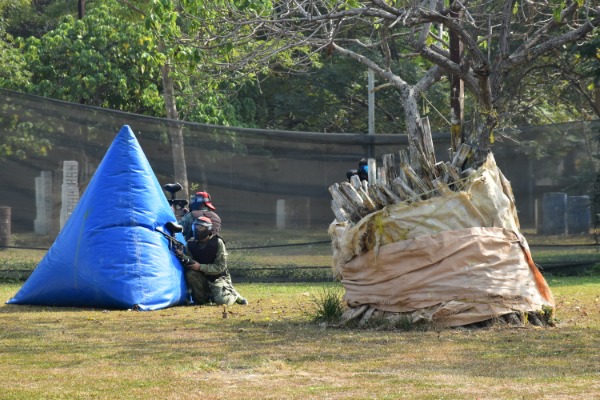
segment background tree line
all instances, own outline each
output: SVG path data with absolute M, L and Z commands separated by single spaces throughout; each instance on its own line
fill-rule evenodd
M 211 124 L 304 131 L 366 133 L 368 129 L 367 66 L 379 72 L 376 77 L 376 133 L 410 133 L 415 117 L 427 116 L 433 131 L 450 132 L 458 122 L 449 102 L 453 74 L 474 87 L 464 92 L 463 125 L 495 115 L 483 134 L 495 139 L 519 140 L 518 134 L 504 135 L 502 128 L 594 119 L 600 115 L 600 69 L 597 27 L 599 8 L 598 1 L 554 2 L 471 2 L 462 9 L 453 1 L 404 2 L 400 1 L 232 1 L 86 0 L 84 17 L 79 19 L 81 0 L 0 0 L 0 60 L 4 67 L 0 72 L 0 87 L 58 99 L 141 114 Z M 29 153 L 43 153 L 52 144 L 39 139 L 32 128 L 25 140 L 12 140 L 9 134 L 0 139 L 0 157 L 25 157 Z M 485 100 L 486 94 L 477 90 L 487 82 L 472 72 L 477 62 L 497 59 L 505 63 L 511 54 L 525 57 L 510 68 L 499 69 L 491 84 L 502 88 Z M 560 135 L 547 139 L 562 146 L 540 146 L 523 143 L 522 150 L 537 157 L 568 151 L 569 141 Z M 457 64 L 447 54 L 453 32 L 461 37 L 463 49 Z M 175 150 L 182 154 L 183 138 L 175 131 L 168 133 Z M 412 114 L 407 114 L 407 90 L 415 94 L 411 99 Z M 182 166 L 175 166 L 175 176 L 185 174 L 184 157 Z M 565 36 L 580 29 L 579 36 Z M 493 71 L 496 63 L 486 66 Z

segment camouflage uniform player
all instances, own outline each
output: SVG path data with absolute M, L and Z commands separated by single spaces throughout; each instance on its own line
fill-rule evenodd
M 227 267 L 227 252 L 223 239 L 212 233 L 212 224 L 209 218 L 201 217 L 194 220 L 193 227 L 194 237 L 189 240 L 185 247 L 185 255 L 182 251 L 178 255 L 186 269 L 185 278 L 194 302 L 199 305 L 213 302 L 219 305 L 231 305 L 235 303 L 244 305 L 248 303 L 234 288 Z

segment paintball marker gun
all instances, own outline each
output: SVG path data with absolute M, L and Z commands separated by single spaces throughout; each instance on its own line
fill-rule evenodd
M 160 233 L 169 240 L 169 249 L 174 250 L 179 250 L 183 252 L 184 244 L 178 240 L 173 236 L 167 233 L 162 227 L 157 227 L 154 229 Z M 178 233 L 183 231 L 183 227 L 175 222 L 167 222 L 165 226 L 172 234 Z
M 184 199 L 177 199 L 175 193 L 183 189 L 182 185 L 179 183 L 168 183 L 163 186 L 163 189 L 171 194 L 171 198 L 167 200 L 172 207 L 173 207 L 174 211 L 182 210 L 188 205 L 188 201 Z
M 184 244 L 178 240 L 173 236 L 167 233 L 164 229 L 160 227 L 156 227 L 155 230 L 162 234 L 169 242 L 169 249 L 172 250 L 176 257 L 180 260 L 184 267 L 186 267 L 195 262 L 184 254 Z M 183 231 L 183 227 L 175 222 L 167 222 L 165 225 L 166 229 L 167 229 L 174 234 Z

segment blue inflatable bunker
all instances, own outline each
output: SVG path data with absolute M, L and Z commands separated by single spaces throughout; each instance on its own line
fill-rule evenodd
M 175 218 L 161 187 L 130 127 L 126 125 L 120 131 L 108 150 L 75 209 L 45 256 L 19 291 L 6 303 L 16 304 L 123 309 L 154 310 L 187 303 L 188 297 L 182 266 L 170 251 L 168 240 L 156 230 Z

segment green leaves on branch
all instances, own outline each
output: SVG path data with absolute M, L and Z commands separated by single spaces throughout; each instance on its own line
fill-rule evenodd
M 131 15 L 116 2 L 111 0 L 90 9 L 83 20 L 77 20 L 70 16 L 65 17 L 59 26 L 39 39 L 31 37 L 23 41 L 25 55 L 30 66 L 32 74 L 32 80 L 26 91 L 64 100 L 149 115 L 162 115 L 164 107 L 157 84 L 160 80 L 160 63 L 163 59 L 158 51 L 154 40 L 143 27 L 139 16 Z
M 0 27 L 0 63 L 2 67 L 0 70 L 0 87 L 15 90 L 29 82 L 30 76 L 25 59 L 19 49 L 15 47 L 14 39 Z

